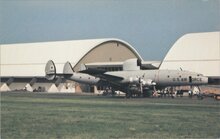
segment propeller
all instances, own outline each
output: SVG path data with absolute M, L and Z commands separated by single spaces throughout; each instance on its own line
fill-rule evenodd
M 156 82 L 154 82 L 154 81 L 150 79 L 144 80 L 145 74 L 145 73 L 142 75 L 143 76 L 138 78 L 139 82 L 140 90 L 141 94 L 143 94 L 143 88 L 146 87 L 152 87 L 153 85 L 154 91 L 156 90 L 155 85 L 156 87 Z
M 155 82 L 151 79 L 144 79 L 145 75 L 145 73 L 141 76 L 136 76 L 135 78 L 131 77 L 129 78 L 129 82 L 132 84 L 137 84 L 139 87 L 141 94 L 143 94 L 143 91 L 144 87 L 153 87 L 155 92 L 156 88 L 155 90 L 156 83 L 157 82 Z

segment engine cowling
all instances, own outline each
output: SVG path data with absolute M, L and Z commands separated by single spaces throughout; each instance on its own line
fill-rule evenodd
M 153 80 L 149 79 L 145 80 L 147 81 L 143 80 L 142 84 L 144 85 L 142 86 L 155 86 L 156 84 Z
M 139 77 L 130 77 L 129 79 L 129 83 L 132 84 L 142 84 L 144 86 L 155 86 L 156 84 L 153 80 L 149 79 L 145 80 L 143 78 Z
M 129 79 L 129 83 L 134 84 L 139 84 L 140 82 L 138 77 L 130 77 Z

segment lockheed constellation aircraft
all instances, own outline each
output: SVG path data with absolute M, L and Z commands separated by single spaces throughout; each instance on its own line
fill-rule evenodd
M 70 63 L 71 62 L 66 62 L 63 69 L 63 73 L 56 73 L 56 66 L 52 60 L 48 61 L 45 68 L 46 78 L 50 81 L 59 76 L 66 79 L 85 84 L 101 86 L 106 84 L 110 85 L 113 89 L 118 90 L 125 92 L 127 97 L 131 97 L 133 94 L 138 92 L 139 95 L 143 95 L 146 90 L 154 90 L 164 88 L 170 86 L 187 86 L 185 85 L 193 86 L 197 86 L 201 85 L 208 84 L 208 77 L 206 77 L 201 74 L 193 72 L 181 70 L 162 70 L 158 69 L 154 70 L 140 70 L 139 65 L 140 67 L 140 62 L 136 59 L 128 59 L 123 64 L 123 71 L 106 71 L 101 69 L 87 68 L 82 64 L 82 70 L 77 72 L 74 71 Z

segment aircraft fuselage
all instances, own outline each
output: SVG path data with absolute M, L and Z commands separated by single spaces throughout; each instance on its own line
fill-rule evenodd
M 156 83 L 156 86 L 172 86 L 191 85 L 198 85 L 207 84 L 208 82 L 208 78 L 200 74 L 199 74 L 192 72 L 187 71 L 171 70 L 142 70 L 138 71 L 127 71 L 109 72 L 104 73 L 106 74 L 116 76 L 123 78 L 124 79 L 118 82 L 121 83 L 127 83 L 133 81 L 138 78 L 140 77 L 144 80 L 146 81 L 150 79 Z

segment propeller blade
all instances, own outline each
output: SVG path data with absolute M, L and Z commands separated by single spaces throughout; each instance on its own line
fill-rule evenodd
M 143 94 L 143 86 L 141 82 L 140 87 L 141 94 Z

